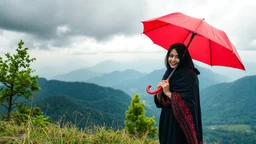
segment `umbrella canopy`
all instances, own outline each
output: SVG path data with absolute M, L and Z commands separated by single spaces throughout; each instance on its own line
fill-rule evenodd
M 182 43 L 187 45 L 190 54 L 193 59 L 207 64 L 211 66 L 223 66 L 246 70 L 234 46 L 230 41 L 225 32 L 210 25 L 203 19 L 195 18 L 178 12 L 174 13 L 144 21 L 142 21 L 144 27 L 143 34 L 147 35 L 154 43 L 168 50 L 171 45 L 175 43 Z M 155 94 L 163 88 L 160 87 L 156 90 L 152 92 L 150 90 L 150 84 L 145 90 L 150 94 Z M 168 78 L 170 78 L 171 74 Z
M 234 46 L 230 41 L 225 32 L 214 27 L 209 24 L 203 19 L 196 18 L 180 13 L 172 13 L 167 15 L 160 17 L 144 21 L 142 21 L 144 27 L 143 34 L 147 35 L 154 43 L 168 50 L 170 46 L 175 43 L 183 43 L 188 46 L 188 49 L 193 59 L 207 64 L 213 66 L 223 66 L 235 68 L 245 70 L 245 68 Z

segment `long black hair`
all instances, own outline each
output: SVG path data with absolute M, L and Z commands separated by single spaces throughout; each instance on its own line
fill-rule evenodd
M 167 69 L 172 69 L 169 64 L 168 62 L 168 58 L 170 54 L 170 53 L 174 48 L 177 51 L 179 59 L 180 59 L 180 61 L 178 65 L 178 68 L 184 67 L 191 68 L 195 68 L 194 65 L 194 64 L 191 57 L 187 47 L 182 43 L 176 43 L 172 45 L 171 45 L 166 55 L 165 60 L 165 65 Z

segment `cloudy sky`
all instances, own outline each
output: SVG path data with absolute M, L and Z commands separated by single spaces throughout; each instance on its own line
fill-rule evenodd
M 29 52 L 31 56 L 37 58 L 33 66 L 40 75 L 48 77 L 53 76 L 59 73 L 65 73 L 75 69 L 91 66 L 97 63 L 107 60 L 111 60 L 123 62 L 146 60 L 151 60 L 162 61 L 166 51 L 158 46 L 153 44 L 149 38 L 142 34 L 143 28 L 141 21 L 168 14 L 174 12 L 181 12 L 185 14 L 200 18 L 205 18 L 207 22 L 216 27 L 225 31 L 230 39 L 237 49 L 242 61 L 255 62 L 256 50 L 256 17 L 255 13 L 256 1 L 252 0 L 168 0 L 75 0 L 71 1 L 53 0 L 1 0 L 0 7 L 0 56 L 4 56 L 5 52 L 13 53 L 20 39 L 25 42 L 25 46 L 30 48 Z

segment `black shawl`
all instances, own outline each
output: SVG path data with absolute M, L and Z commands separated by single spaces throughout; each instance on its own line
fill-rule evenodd
M 202 129 L 201 112 L 200 103 L 199 88 L 199 84 L 197 74 L 198 76 L 199 72 L 196 68 L 190 67 L 192 68 L 186 67 L 178 67 L 175 71 L 172 76 L 169 80 L 170 86 L 170 90 L 172 93 L 172 98 L 170 101 L 163 93 L 163 99 L 160 101 L 162 102 L 160 107 L 164 106 L 165 107 L 171 106 L 172 108 L 173 113 L 180 126 L 186 137 L 188 143 L 191 144 L 195 144 L 202 143 Z M 163 76 L 163 79 L 167 79 L 168 75 L 169 76 L 173 69 L 169 68 L 168 68 Z
M 168 77 L 174 69 L 171 68 L 169 64 L 168 59 L 170 53 L 173 49 L 177 49 L 176 50 L 180 59 L 178 66 L 169 80 L 170 86 L 170 91 L 172 92 L 172 96 L 171 100 L 163 94 L 161 101 L 159 103 L 155 95 L 155 102 L 157 107 L 162 108 L 161 116 L 160 121 L 162 120 L 163 124 L 167 125 L 175 118 L 176 119 L 180 128 L 173 127 L 172 135 L 175 140 L 175 130 L 179 131 L 179 129 L 181 128 L 185 136 L 188 144 L 194 144 L 203 143 L 202 129 L 201 112 L 200 103 L 199 88 L 199 84 L 197 75 L 201 73 L 195 68 L 187 47 L 181 43 L 177 43 L 172 45 L 171 45 L 166 55 L 165 62 L 167 70 L 163 76 L 164 81 Z M 172 141 L 169 137 L 164 137 L 168 141 L 163 140 L 162 144 L 167 142 Z M 165 131 L 168 126 L 161 125 L 161 130 Z M 165 133 L 161 133 L 162 135 L 161 138 L 163 138 L 162 136 L 165 136 Z M 169 119 L 171 121 L 166 121 Z

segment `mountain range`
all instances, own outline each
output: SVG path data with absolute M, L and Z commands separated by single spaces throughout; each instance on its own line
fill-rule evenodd
M 141 72 L 134 69 L 114 70 L 117 68 L 124 69 L 125 67 L 119 63 L 111 61 L 106 61 L 108 62 L 101 63 L 95 66 L 89 68 L 85 68 L 78 70 L 72 71 L 66 74 L 56 76 L 52 78 L 57 80 L 64 81 L 76 81 L 94 83 L 99 85 L 117 88 L 123 90 L 129 94 L 133 94 L 137 92 L 140 93 L 145 92 L 145 88 L 150 84 L 155 85 L 160 81 L 165 70 L 164 68 L 157 69 L 149 73 Z M 197 65 L 197 67 L 201 73 L 199 76 L 200 84 L 200 88 L 205 88 L 213 84 L 219 83 L 221 82 L 230 81 L 230 79 L 222 75 L 215 73 L 208 69 Z M 108 73 L 107 71 L 112 71 Z M 111 69 L 114 71 L 109 70 Z
M 163 61 L 158 60 L 142 61 L 144 60 L 139 61 L 125 62 L 119 62 L 108 60 L 99 63 L 93 66 L 83 68 L 72 71 L 51 77 L 50 79 L 62 80 L 69 81 L 85 81 L 92 78 L 116 71 L 124 71 L 129 69 L 132 70 L 138 71 L 142 73 L 146 73 L 147 74 L 159 69 L 163 69 L 164 65 Z M 245 67 L 247 71 L 244 71 L 232 68 L 226 67 L 215 66 L 211 67 L 205 64 L 195 61 L 194 62 L 199 69 L 206 69 L 213 72 L 226 78 L 226 82 L 230 82 L 245 76 L 252 75 L 256 75 L 256 63 L 250 62 L 244 62 Z

